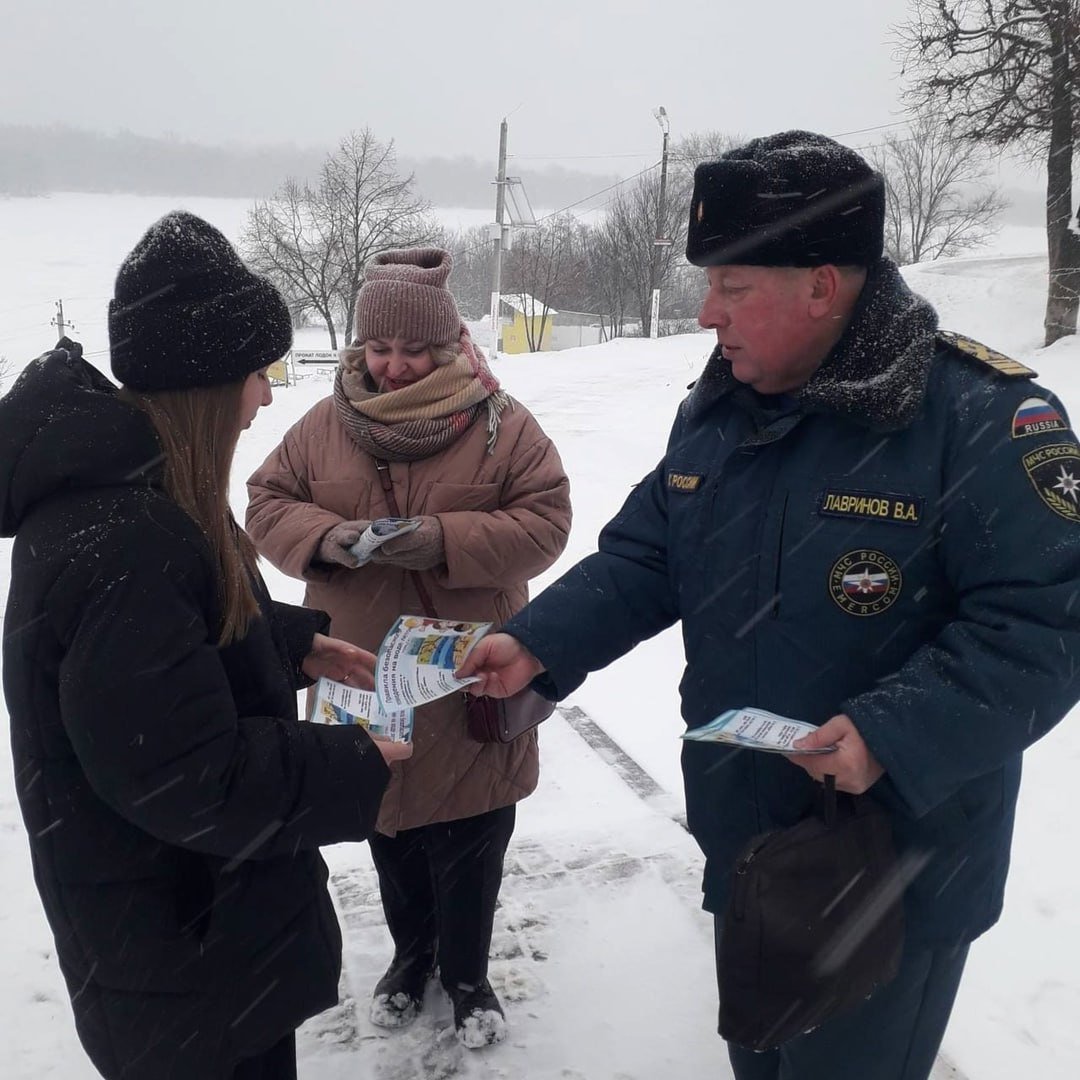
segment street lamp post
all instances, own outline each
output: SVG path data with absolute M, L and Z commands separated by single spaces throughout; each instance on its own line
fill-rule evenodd
M 660 264 L 663 247 L 670 246 L 672 240 L 663 236 L 666 207 L 666 192 L 669 134 L 669 121 L 664 107 L 660 106 L 654 113 L 654 117 L 657 121 L 663 133 L 660 186 L 657 207 L 656 231 L 653 246 L 650 275 L 652 288 L 651 293 L 650 338 L 659 337 L 659 296 Z
M 492 242 L 492 286 L 490 315 L 491 329 L 490 358 L 497 359 L 502 347 L 500 325 L 502 254 L 506 247 L 506 229 L 504 221 L 506 197 L 507 120 L 504 116 L 500 126 L 500 139 L 497 178 L 495 182 L 497 187 L 495 223 L 491 230 Z

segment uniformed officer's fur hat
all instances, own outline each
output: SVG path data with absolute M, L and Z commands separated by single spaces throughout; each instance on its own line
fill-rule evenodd
M 880 259 L 883 249 L 885 186 L 883 178 L 857 153 L 822 135 L 795 130 L 758 138 L 696 168 L 686 251 L 688 261 L 699 266 L 738 264 L 771 266 L 872 265 Z

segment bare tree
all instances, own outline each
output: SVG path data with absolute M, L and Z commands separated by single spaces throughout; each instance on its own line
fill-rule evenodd
M 688 133 L 677 141 L 672 149 L 673 178 L 688 207 L 692 193 L 693 175 L 698 164 L 716 159 L 726 152 L 747 141 L 743 137 L 729 134 L 716 130 Z
M 672 242 L 662 247 L 656 264 L 655 285 L 663 291 L 669 282 L 672 270 L 684 252 L 688 204 L 683 198 L 673 197 L 666 200 L 663 219 L 658 228 L 660 175 L 658 167 L 645 173 L 628 186 L 620 189 L 612 200 L 607 216 L 607 221 L 631 300 L 631 310 L 638 313 L 642 335 L 649 336 L 651 326 L 651 303 L 654 280 L 653 271 L 654 243 L 657 236 L 668 238 Z
M 341 274 L 337 290 L 337 304 L 346 326 L 350 323 L 353 304 L 363 278 L 364 264 L 375 254 L 386 249 L 429 243 L 440 229 L 429 216 L 430 206 L 413 191 L 414 177 L 398 177 L 393 140 L 382 144 L 366 129 L 346 137 L 324 164 L 319 183 L 320 209 L 325 219 L 332 222 L 338 245 Z
M 489 313 L 492 281 L 491 254 L 492 244 L 487 226 L 482 225 L 446 234 L 442 241 L 453 257 L 453 270 L 448 283 L 460 310 L 465 317 L 474 320 L 479 320 Z
M 609 217 L 596 225 L 583 228 L 581 236 L 583 267 L 583 289 L 581 310 L 594 312 L 600 316 L 601 324 L 607 338 L 622 336 L 632 298 L 631 284 L 620 246 L 618 232 Z
M 257 203 L 250 213 L 242 238 L 244 252 L 254 268 L 270 277 L 285 295 L 296 320 L 311 310 L 326 324 L 332 348 L 338 348 L 336 326 L 349 326 L 354 299 L 361 283 L 365 263 L 381 250 L 427 242 L 438 230 L 428 215 L 429 206 L 413 190 L 413 176 L 401 177 L 396 172 L 393 142 L 381 143 L 367 129 L 344 138 L 335 152 L 327 156 L 314 185 L 287 180 L 271 199 Z
M 976 148 L 957 137 L 951 128 L 926 113 L 913 120 L 909 136 L 891 133 L 869 157 L 886 179 L 885 245 L 887 254 L 902 265 L 951 256 L 985 243 L 997 229 L 996 219 L 1006 204 L 998 189 L 985 186 L 987 171 L 984 156 Z
M 337 246 L 332 230 L 316 211 L 318 199 L 311 187 L 289 178 L 272 199 L 257 203 L 250 212 L 241 240 L 242 247 L 253 269 L 269 277 L 281 291 L 289 306 L 295 325 L 309 312 L 313 312 L 325 322 L 333 349 L 338 348 L 335 325 L 335 303 L 342 275 Z
M 642 335 L 648 336 L 651 331 L 652 264 L 655 238 L 659 235 L 671 240 L 671 244 L 660 247 L 657 262 L 656 284 L 662 291 L 663 308 L 670 314 L 674 285 L 682 266 L 694 171 L 699 162 L 715 159 L 736 144 L 736 139 L 721 132 L 708 131 L 690 134 L 674 144 L 670 157 L 671 165 L 663 219 L 658 229 L 660 173 L 658 168 L 647 171 L 631 184 L 621 188 L 611 202 L 604 226 L 607 231 L 606 247 L 618 261 L 618 267 L 609 275 L 628 293 L 630 310 L 638 314 Z M 609 304 L 611 312 L 619 309 Z
M 12 365 L 5 355 L 0 355 L 0 394 L 4 391 L 5 384 L 11 373 Z
M 541 223 L 538 228 L 524 231 L 516 240 L 507 260 L 506 271 L 508 286 L 505 293 L 517 297 L 524 313 L 528 347 L 531 352 L 540 351 L 551 312 L 568 303 L 576 306 L 571 298 L 581 296 L 582 268 L 577 221 L 571 214 L 562 214 Z
M 1044 324 L 1046 345 L 1076 331 L 1080 294 L 1080 239 L 1070 228 L 1072 213 L 1072 166 L 1080 117 L 1080 4 L 1075 0 L 914 0 L 914 17 L 899 31 L 908 71 L 916 80 L 907 93 L 919 111 L 932 110 L 963 139 L 1016 149 L 1044 159 L 1047 169 L 1046 221 L 1049 262 L 1048 294 Z

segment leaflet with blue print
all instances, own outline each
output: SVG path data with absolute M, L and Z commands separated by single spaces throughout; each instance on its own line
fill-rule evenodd
M 742 748 L 781 753 L 828 753 L 835 750 L 835 745 L 814 750 L 796 750 L 792 743 L 818 729 L 815 725 L 785 717 L 761 709 L 745 708 L 726 711 L 707 724 L 687 731 L 682 735 L 683 739 L 722 743 Z
M 330 724 L 354 724 L 365 728 L 373 735 L 394 741 L 407 742 L 412 738 L 413 712 L 411 708 L 384 710 L 379 706 L 376 694 L 372 691 L 362 690 L 325 677 L 318 680 L 311 716 L 311 722 Z
M 439 699 L 478 681 L 475 676 L 462 681 L 453 675 L 477 643 L 491 628 L 491 622 L 470 622 L 411 615 L 403 615 L 398 618 L 380 645 L 375 672 L 376 693 L 382 710 L 410 708 Z

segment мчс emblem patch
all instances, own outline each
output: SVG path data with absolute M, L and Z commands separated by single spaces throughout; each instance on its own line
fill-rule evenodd
M 1060 516 L 1074 523 L 1080 523 L 1080 448 L 1074 443 L 1057 443 L 1037 448 L 1022 457 L 1022 464 L 1037 493 L 1047 506 Z
M 856 616 L 869 616 L 881 614 L 893 604 L 900 594 L 903 580 L 901 571 L 896 561 L 878 550 L 861 549 L 851 551 L 840 557 L 832 567 L 829 577 L 829 592 L 835 603 L 846 613 Z
M 1038 398 L 1027 398 L 1017 409 L 1012 422 L 1012 438 L 1016 439 L 1047 432 L 1068 430 L 1068 426 L 1060 412 L 1048 401 Z

